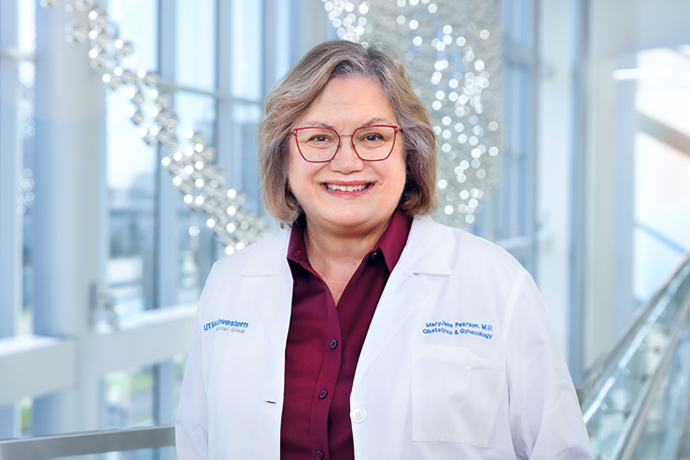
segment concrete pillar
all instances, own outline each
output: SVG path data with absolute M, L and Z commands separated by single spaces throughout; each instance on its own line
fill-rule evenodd
M 629 320 L 633 307 L 631 257 L 632 251 L 633 173 L 632 142 L 634 119 L 630 120 L 634 102 L 634 87 L 617 85 L 612 73 L 620 67 L 621 59 L 635 55 L 638 26 L 637 5 L 623 0 L 612 0 L 608 2 L 590 2 L 587 84 L 587 108 L 586 191 L 586 241 L 584 281 L 585 293 L 585 342 L 584 363 L 586 368 L 607 351 Z M 614 23 L 610 21 L 611 16 L 618 18 Z
M 92 284 L 98 281 L 99 190 L 101 137 L 104 97 L 99 73 L 89 66 L 87 44 L 67 44 L 64 35 L 65 24 L 73 20 L 87 21 L 85 13 L 67 13 L 63 7 L 45 8 L 36 5 L 36 135 L 34 263 L 35 281 L 34 330 L 36 334 L 74 338 L 78 344 L 78 373 L 75 388 L 60 393 L 34 399 L 34 435 L 97 429 L 99 400 L 98 377 L 88 370 L 93 369 L 89 343 L 93 334 L 90 322 L 90 294 Z
M 554 0 L 541 3 L 539 23 L 539 47 L 542 70 L 539 77 L 539 85 L 537 133 L 538 191 L 537 217 L 540 229 L 540 238 L 537 281 L 556 336 L 565 356 L 569 356 L 571 328 L 570 316 L 571 300 L 569 294 L 570 267 L 571 177 L 573 126 L 573 104 L 571 91 L 573 63 L 572 42 L 574 35 L 573 6 L 571 0 Z
M 19 178 L 22 168 L 21 136 L 19 134 L 17 104 L 19 93 L 17 60 L 0 58 L 0 339 L 15 335 L 16 324 L 21 307 L 22 295 L 22 218 L 18 211 Z M 17 22 L 18 18 L 17 2 L 3 1 L 0 5 L 0 46 L 4 48 L 16 48 L 18 44 Z M 15 405 L 0 407 L 0 439 L 15 437 L 17 431 Z

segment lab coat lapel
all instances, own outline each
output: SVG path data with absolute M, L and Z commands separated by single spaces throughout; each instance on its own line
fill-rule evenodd
M 353 383 L 353 392 L 357 389 L 368 369 L 412 313 L 429 293 L 430 288 L 424 275 L 451 275 L 451 270 L 447 255 L 443 251 L 443 236 L 440 229 L 447 229 L 436 223 L 430 217 L 414 219 L 406 245 L 396 266 L 391 274 L 377 306 L 360 355 Z
M 279 365 L 278 373 L 282 376 L 284 363 L 285 345 L 289 326 L 293 283 L 291 274 L 286 257 L 290 231 L 289 229 L 283 231 L 272 240 L 242 272 L 243 282 L 243 292 L 251 293 L 251 297 L 262 318 L 269 337 L 274 362 Z

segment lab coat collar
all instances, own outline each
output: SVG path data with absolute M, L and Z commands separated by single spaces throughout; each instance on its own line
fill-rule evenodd
M 278 233 L 268 237 L 260 243 L 264 245 L 261 251 L 255 251 L 252 259 L 245 267 L 242 273 L 243 277 L 258 277 L 269 276 L 279 274 L 284 275 L 286 272 L 289 276 L 289 266 L 286 257 L 290 233 L 290 228 L 282 230 Z
M 397 266 L 400 271 L 409 271 L 416 274 L 450 275 L 452 271 L 448 258 L 448 251 L 444 243 L 450 240 L 450 235 L 443 234 L 452 231 L 448 228 L 440 225 L 427 216 L 420 218 L 416 218 L 413 222 L 407 242 Z

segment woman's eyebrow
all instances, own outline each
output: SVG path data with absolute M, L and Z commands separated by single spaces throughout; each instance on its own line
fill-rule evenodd
M 379 117 L 375 117 L 360 125 L 362 126 L 366 126 L 376 124 L 382 124 L 380 123 L 387 124 L 394 124 L 389 120 L 385 118 Z
M 332 129 L 336 129 L 332 126 L 326 123 L 318 121 L 306 121 L 306 122 L 302 124 L 303 126 L 301 127 L 323 127 Z

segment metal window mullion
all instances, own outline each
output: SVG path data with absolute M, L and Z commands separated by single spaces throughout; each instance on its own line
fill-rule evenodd
M 155 268 L 154 283 L 154 308 L 164 308 L 177 304 L 177 296 L 180 273 L 179 275 L 180 246 L 178 238 L 178 211 L 180 204 L 180 196 L 173 184 L 169 173 L 161 165 L 160 159 L 168 154 L 165 147 L 159 146 L 157 150 L 155 209 L 154 264 Z M 176 60 L 177 48 L 176 25 L 176 13 L 177 1 L 158 0 L 158 72 L 163 80 L 174 82 L 176 78 Z M 157 424 L 173 423 L 173 391 L 174 365 L 168 360 L 153 365 L 154 380 L 153 413 Z M 173 96 L 170 109 L 175 110 L 175 100 Z
M 501 81 L 503 110 L 504 136 L 504 143 L 502 160 L 499 166 L 501 178 L 498 189 L 495 191 L 494 207 L 493 211 L 495 224 L 493 234 L 493 240 L 506 238 L 505 231 L 505 215 L 504 210 L 506 206 L 505 200 L 508 192 L 506 181 L 508 177 L 508 164 L 511 153 L 511 144 L 512 134 L 508 128 L 509 119 L 512 107 L 511 90 L 512 65 L 508 62 L 504 60 L 501 70 Z
M 633 271 L 635 254 L 634 233 L 635 217 L 635 139 L 637 131 L 636 94 L 638 86 L 638 80 L 618 81 L 615 88 L 616 93 L 613 154 L 616 171 L 610 175 L 612 182 L 615 200 L 613 225 L 615 234 L 613 249 L 615 268 L 613 276 L 613 331 L 616 336 L 623 330 L 634 314 L 636 307 L 634 292 L 634 275 Z M 635 67 L 637 60 L 636 56 L 625 56 L 618 59 L 619 67 L 624 68 Z
M 155 217 L 155 246 L 154 250 L 155 270 L 155 299 L 154 308 L 161 308 L 177 304 L 177 287 L 179 275 L 179 245 L 177 234 L 178 212 L 180 199 L 179 194 L 172 183 L 170 175 L 161 165 L 160 161 L 162 157 L 168 154 L 164 147 L 159 146 L 156 170 Z M 176 1 L 158 0 L 158 71 L 163 79 L 175 81 L 176 58 Z M 174 111 L 175 105 L 175 98 L 173 98 L 170 108 Z
M 234 57 L 233 48 L 233 33 L 234 27 L 233 0 L 217 0 L 216 9 L 216 87 L 218 92 L 229 95 L 229 98 L 216 98 L 216 113 L 214 130 L 216 151 L 217 153 L 216 162 L 225 173 L 225 187 L 230 188 L 237 187 L 239 177 L 238 173 L 240 168 L 234 162 L 237 150 L 235 143 L 236 138 L 235 133 L 236 128 L 233 118 L 233 111 L 237 102 L 234 98 L 233 91 L 233 81 L 232 66 Z M 221 244 L 213 244 L 214 249 L 213 260 L 218 259 L 224 254 Z
M 263 0 L 263 19 L 262 66 L 263 70 L 262 75 L 262 100 L 266 98 L 278 77 L 277 43 L 280 38 L 278 35 L 280 17 L 278 15 L 278 4 L 280 0 Z
M 572 176 L 570 234 L 571 248 L 570 259 L 569 325 L 570 323 L 569 340 L 568 366 L 575 382 L 579 382 L 584 372 L 584 338 L 585 277 L 586 225 L 586 159 L 586 85 L 588 50 L 589 8 L 589 0 L 572 0 L 574 30 L 572 57 L 573 80 L 572 89 L 572 149 L 570 157 Z
M 520 170 L 521 162 L 524 161 L 524 137 L 525 131 L 524 120 L 525 99 L 523 82 L 524 72 L 524 68 L 519 65 L 514 65 L 511 77 L 511 94 L 510 129 L 511 133 L 509 163 L 508 161 L 509 170 L 508 175 L 510 179 L 507 191 L 507 205 L 504 211 L 507 216 L 506 220 L 507 224 L 505 238 L 509 238 L 518 236 L 518 223 L 521 203 L 520 198 L 520 189 L 522 185 L 520 174 Z
M 525 202 L 526 206 L 525 219 L 525 227 L 526 235 L 530 241 L 528 270 L 535 279 L 538 275 L 538 229 L 537 196 L 539 192 L 538 181 L 537 141 L 538 137 L 537 108 L 539 103 L 537 90 L 539 78 L 539 54 L 536 47 L 539 42 L 538 29 L 539 0 L 532 0 L 531 4 L 532 8 L 529 12 L 529 17 L 531 52 L 531 64 L 528 69 L 527 115 L 526 119 L 528 124 L 525 143 L 528 153 L 526 161 Z
M 511 127 L 514 135 L 513 137 L 511 165 L 511 177 L 512 181 L 510 191 L 511 200 L 507 211 L 510 216 L 510 225 L 508 237 L 514 237 L 519 235 L 519 223 L 521 210 L 523 203 L 521 190 L 524 185 L 521 170 L 525 157 L 525 146 L 524 142 L 527 128 L 525 121 L 526 100 L 525 95 L 525 68 L 519 65 L 515 67 L 513 92 L 514 102 Z
M 242 187 L 247 197 L 245 206 L 255 212 L 260 212 L 261 206 L 261 201 L 259 192 L 260 186 L 257 158 L 257 140 L 255 127 L 259 126 L 252 121 L 250 123 L 243 125 L 238 137 L 241 141 L 241 145 L 237 152 L 242 156 Z M 266 46 L 265 25 L 265 17 L 266 13 L 264 0 L 255 0 L 259 11 L 261 31 L 259 35 L 261 53 L 258 59 L 261 70 L 262 85 L 260 87 L 260 93 L 263 93 L 264 87 L 266 68 L 264 67 L 265 61 L 265 52 L 262 52 Z

